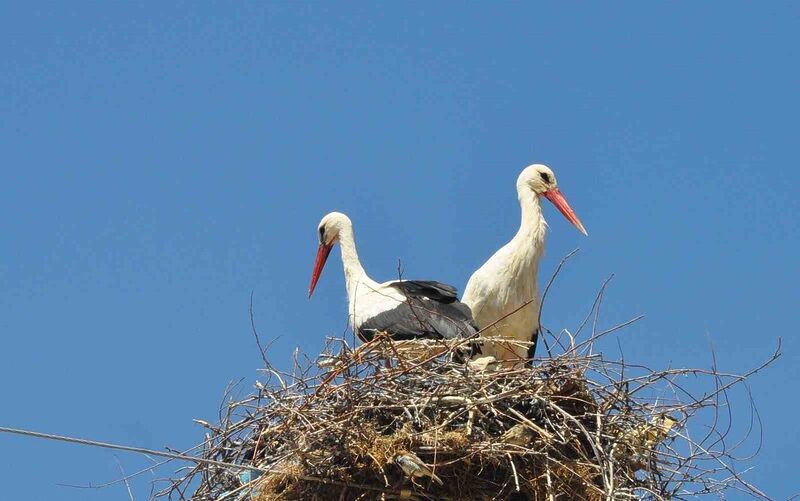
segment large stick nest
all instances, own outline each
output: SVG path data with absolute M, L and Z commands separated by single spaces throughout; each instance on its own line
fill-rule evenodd
M 504 499 L 512 500 L 599 499 L 673 499 L 737 489 L 756 497 L 765 496 L 737 473 L 726 436 L 731 427 L 723 418 L 729 390 L 758 369 L 742 376 L 719 373 L 715 368 L 654 370 L 593 354 L 594 341 L 617 328 L 612 328 L 578 344 L 566 330 L 555 344 L 562 351 L 527 366 L 510 368 L 453 361 L 453 347 L 421 342 L 396 343 L 383 336 L 355 349 L 342 339 L 330 339 L 325 353 L 313 361 L 296 361 L 293 373 L 282 373 L 267 363 L 264 381 L 256 383 L 256 393 L 239 401 L 230 398 L 217 426 L 198 420 L 208 431 L 202 457 L 229 465 L 199 464 L 161 493 L 177 499 L 207 500 Z M 699 393 L 686 388 L 682 380 L 707 380 L 709 391 Z M 697 420 L 703 435 L 694 439 L 689 432 L 689 420 Z

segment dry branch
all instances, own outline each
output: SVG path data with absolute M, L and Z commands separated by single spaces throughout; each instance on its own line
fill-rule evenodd
M 430 357 L 415 342 L 394 343 L 383 335 L 353 350 L 344 339 L 331 339 L 316 363 L 296 361 L 292 372 L 282 372 L 268 363 L 254 393 L 223 408 L 219 424 L 201 423 L 208 435 L 201 455 L 205 460 L 175 479 L 158 495 L 183 500 L 189 490 L 194 501 L 228 500 L 485 499 L 550 500 L 681 499 L 704 494 L 721 494 L 734 488 L 757 498 L 767 497 L 743 478 L 730 439 L 729 391 L 779 356 L 779 348 L 764 364 L 744 375 L 723 373 L 716 368 L 656 370 L 605 357 L 596 351 L 595 341 L 618 327 L 598 332 L 596 328 L 589 338 L 579 343 L 570 333 L 561 353 L 534 362 L 533 367 L 484 369 L 453 361 L 454 348 L 438 343 Z M 699 439 L 691 438 L 692 423 L 708 427 Z M 256 467 L 258 472 L 220 466 L 223 462 Z M 708 382 L 708 392 L 696 391 L 698 380 Z M 422 460 L 417 471 L 407 458 Z

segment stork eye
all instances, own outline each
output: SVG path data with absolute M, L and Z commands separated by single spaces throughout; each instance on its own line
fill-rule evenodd
M 320 227 L 319 229 L 320 243 L 325 243 L 325 237 L 324 239 L 325 233 L 325 229 L 324 227 Z
M 550 176 L 548 173 L 542 172 L 540 174 L 541 179 L 547 184 L 549 184 L 551 181 Z

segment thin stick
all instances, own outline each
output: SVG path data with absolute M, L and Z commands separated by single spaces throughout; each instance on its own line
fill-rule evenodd
M 258 333 L 256 328 L 254 316 L 254 310 L 253 301 L 254 291 L 251 291 L 249 308 L 249 312 L 251 327 L 252 332 L 254 336 L 262 359 L 265 365 L 269 365 L 266 355 L 265 349 L 262 347 Z
M 124 481 L 124 485 L 126 486 L 129 497 L 131 501 L 135 501 L 130 485 L 127 478 L 126 479 L 126 474 L 122 466 L 121 462 L 115 453 L 114 457 Z
M 251 466 L 218 461 L 190 456 L 182 454 L 160 451 L 138 447 L 128 446 L 92 440 L 45 433 L 0 426 L 0 432 L 20 435 L 65 442 L 96 447 L 118 450 L 182 460 L 199 463 L 264 473 L 270 471 L 264 469 Z

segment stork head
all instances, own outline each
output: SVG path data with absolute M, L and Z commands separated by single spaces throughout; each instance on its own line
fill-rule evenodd
M 323 217 L 318 226 L 319 241 L 319 245 L 312 273 L 311 280 L 309 285 L 308 296 L 310 298 L 315 288 L 328 257 L 334 245 L 339 238 L 341 232 L 347 228 L 352 228 L 352 222 L 345 214 L 337 212 L 331 212 Z
M 548 199 L 582 234 L 588 235 L 583 225 L 578 217 L 568 203 L 566 199 L 559 189 L 557 183 L 554 173 L 550 168 L 542 164 L 534 164 L 525 168 L 518 177 L 517 184 L 518 191 L 526 190 L 530 190 L 537 196 L 541 195 Z

